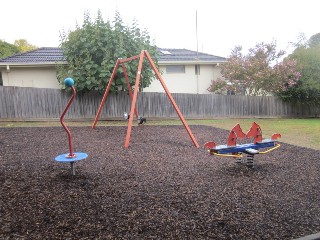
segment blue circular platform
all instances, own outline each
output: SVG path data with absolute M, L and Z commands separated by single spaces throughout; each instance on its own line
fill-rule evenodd
M 86 153 L 78 152 L 73 153 L 76 155 L 76 156 L 72 158 L 70 157 L 66 157 L 70 154 L 68 153 L 62 154 L 56 157 L 55 160 L 59 162 L 64 162 L 68 163 L 82 160 L 88 157 L 88 154 Z

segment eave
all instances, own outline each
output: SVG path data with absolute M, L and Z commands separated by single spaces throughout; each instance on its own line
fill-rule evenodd
M 58 64 L 65 64 L 67 63 L 63 61 L 61 62 L 34 62 L 30 63 L 22 62 L 24 63 L 14 62 L 0 62 L 0 66 L 4 66 L 21 67 L 43 67 L 54 66 Z
M 59 62 L 34 62 L 30 63 L 22 62 L 21 63 L 17 62 L 0 62 L 0 67 L 2 66 L 7 67 L 5 66 L 20 67 L 47 67 L 51 66 L 51 67 L 56 65 L 59 64 L 67 65 L 67 62 L 63 61 Z M 214 65 L 226 62 L 227 61 L 208 61 L 198 60 L 195 60 L 191 61 L 158 61 L 158 64 L 161 65 L 193 65 L 197 64 L 206 65 Z

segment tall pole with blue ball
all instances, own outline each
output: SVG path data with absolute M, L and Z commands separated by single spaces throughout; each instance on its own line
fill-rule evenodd
M 72 175 L 75 175 L 75 167 L 74 163 L 77 161 L 82 160 L 88 157 L 88 153 L 78 152 L 74 152 L 73 149 L 72 140 L 72 136 L 70 131 L 67 127 L 64 122 L 64 117 L 66 113 L 73 101 L 76 95 L 76 91 L 74 87 L 74 80 L 71 78 L 67 78 L 63 81 L 66 87 L 70 87 L 73 93 L 67 104 L 67 105 L 61 115 L 60 120 L 61 124 L 67 133 L 68 137 L 69 145 L 69 153 L 62 154 L 56 157 L 55 160 L 59 162 L 68 163 L 70 163 L 71 167 L 71 171 Z

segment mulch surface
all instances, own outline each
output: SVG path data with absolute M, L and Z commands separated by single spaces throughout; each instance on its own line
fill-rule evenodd
M 62 127 L 14 128 L 0 128 L 0 239 L 246 239 L 293 239 L 320 231 L 320 152 L 283 143 L 280 148 L 267 154 L 255 156 L 256 166 L 251 169 L 242 164 L 237 164 L 233 159 L 209 155 L 202 147 L 206 141 L 214 141 L 221 145 L 226 143 L 228 131 L 206 126 L 189 126 L 201 147 L 196 149 L 183 126 L 133 126 L 129 148 L 124 148 L 127 127 L 97 127 L 96 131 L 88 127 L 71 127 L 75 151 L 88 153 L 89 157 L 85 160 L 76 163 L 76 176 L 71 175 L 69 164 L 54 161 L 55 156 L 68 152 L 68 137 Z

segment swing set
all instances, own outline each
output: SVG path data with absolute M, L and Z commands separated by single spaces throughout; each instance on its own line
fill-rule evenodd
M 124 147 L 128 148 L 130 141 L 134 114 L 136 116 L 139 124 L 146 122 L 146 118 L 139 116 L 136 106 L 137 98 L 139 89 L 139 85 L 141 77 L 142 67 L 144 59 L 145 57 L 149 61 L 150 65 L 154 72 L 157 78 L 160 82 L 165 92 L 173 106 L 178 115 L 195 147 L 199 148 L 199 145 L 197 141 L 191 131 L 181 112 L 163 80 L 161 75 L 154 63 L 150 55 L 147 50 L 142 50 L 140 54 L 129 58 L 121 59 L 117 59 L 116 63 L 104 94 L 96 115 L 93 123 L 91 128 L 95 129 L 97 122 L 99 118 L 110 89 L 115 77 L 117 71 L 121 64 L 129 94 L 131 101 L 131 106 L 129 114 L 125 114 L 128 119 L 128 125 Z M 129 79 L 125 65 L 125 63 L 139 59 L 139 62 L 135 81 L 134 90 L 132 94 L 132 89 L 129 83 Z

